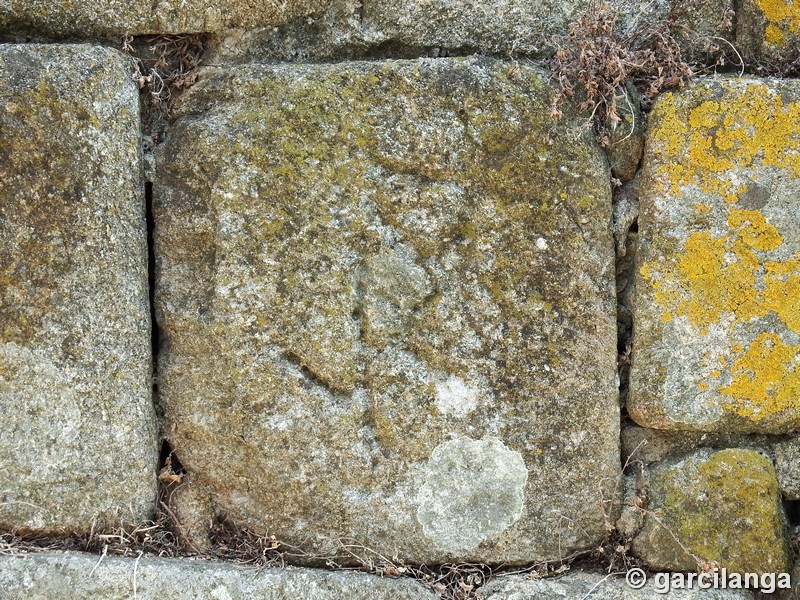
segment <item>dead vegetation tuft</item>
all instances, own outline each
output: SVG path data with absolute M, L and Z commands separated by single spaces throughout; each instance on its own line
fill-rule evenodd
M 550 113 L 555 117 L 561 117 L 560 105 L 565 98 L 577 98 L 579 110 L 591 113 L 602 145 L 606 147 L 610 144 L 609 128 L 619 122 L 618 103 L 626 98 L 624 88 L 626 83 L 633 83 L 646 99 L 652 99 L 664 90 L 678 87 L 690 79 L 692 72 L 688 64 L 682 60 L 680 46 L 671 32 L 676 18 L 671 14 L 661 22 L 644 26 L 636 23 L 625 28 L 620 22 L 618 12 L 606 2 L 593 2 L 586 12 L 570 25 L 568 35 L 558 43 L 553 62 L 554 75 L 560 85 L 560 92 L 555 99 Z
M 146 98 L 144 107 L 161 113 L 165 119 L 170 117 L 175 100 L 184 91 L 197 82 L 197 69 L 200 64 L 206 41 L 205 36 L 198 34 L 185 34 L 181 35 L 168 35 L 133 37 L 125 36 L 122 41 L 122 50 L 134 58 L 136 69 L 132 77 Z

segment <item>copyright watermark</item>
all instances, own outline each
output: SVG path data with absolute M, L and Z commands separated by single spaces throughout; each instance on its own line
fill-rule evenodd
M 729 572 L 724 568 L 715 568 L 709 571 L 700 573 L 653 573 L 649 575 L 643 570 L 638 568 L 632 568 L 626 574 L 626 584 L 633 589 L 641 589 L 648 583 L 648 576 L 652 582 L 653 592 L 660 594 L 667 594 L 674 590 L 685 589 L 734 589 L 759 590 L 765 594 L 771 594 L 778 590 L 791 589 L 791 578 L 789 573 L 743 573 Z

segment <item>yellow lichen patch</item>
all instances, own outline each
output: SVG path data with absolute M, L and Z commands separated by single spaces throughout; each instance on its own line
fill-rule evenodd
M 655 300 L 662 308 L 662 323 L 684 316 L 701 335 L 706 334 L 710 325 L 726 328 L 732 336 L 736 324 L 743 324 L 773 311 L 791 331 L 800 332 L 800 254 L 783 261 L 762 261 L 755 253 L 774 251 L 784 243 L 781 235 L 758 210 L 731 209 L 727 219 L 731 232 L 719 238 L 709 231 L 693 232 L 686 241 L 682 252 L 672 261 L 644 263 L 639 273 L 653 286 Z M 699 366 L 704 378 L 696 384 L 700 394 L 715 389 L 724 372 L 730 374 L 730 384 L 718 390 L 727 397 L 725 408 L 756 421 L 789 409 L 800 409 L 800 346 L 786 346 L 775 332 L 763 333 L 746 349 L 738 342 L 731 343 L 729 355 L 734 362 L 730 368 L 724 354 L 720 354 L 716 365 L 712 365 L 707 355 Z
M 756 0 L 756 4 L 763 13 L 765 18 L 768 22 L 765 31 L 765 40 L 770 44 L 780 46 L 785 45 L 787 32 L 792 32 L 797 33 L 800 29 L 800 2 L 789 0 Z
M 699 335 L 726 333 L 729 346 L 720 353 L 721 363 L 698 365 L 697 394 L 710 398 L 715 394 L 723 393 L 728 409 L 755 420 L 786 410 L 798 410 L 796 366 L 776 362 L 781 351 L 791 352 L 767 336 L 777 336 L 781 331 L 767 331 L 757 338 L 737 339 L 753 320 L 776 314 L 790 331 L 800 332 L 800 253 L 787 259 L 784 253 L 777 262 L 771 254 L 785 245 L 781 233 L 761 211 L 744 207 L 748 193 L 758 194 L 759 188 L 747 189 L 767 173 L 784 172 L 781 177 L 800 177 L 800 102 L 789 101 L 779 85 L 733 80 L 698 86 L 680 94 L 666 94 L 654 108 L 651 152 L 658 154 L 655 176 L 665 197 L 678 196 L 692 200 L 696 230 L 688 235 L 676 255 L 672 247 L 664 247 L 669 258 L 645 262 L 640 272 L 653 291 L 654 300 L 662 309 L 660 317 L 664 323 L 683 317 Z M 782 28 L 800 29 L 800 0 L 794 4 L 775 0 L 757 0 L 769 21 Z M 711 217 L 716 228 L 722 225 L 714 213 L 722 209 L 728 230 L 722 233 L 708 225 Z M 792 348 L 792 361 L 799 348 Z
M 732 313 L 745 321 L 765 313 L 765 309 L 759 302 L 758 292 L 754 289 L 759 261 L 747 245 L 735 236 L 715 237 L 708 231 L 692 233 L 686 243 L 684 252 L 679 256 L 675 265 L 665 269 L 663 277 L 656 279 L 646 264 L 641 271 L 645 278 L 654 280 L 656 302 L 665 308 L 665 321 L 678 316 L 686 316 L 693 326 L 703 331 L 710 325 L 719 321 L 724 313 Z
M 794 331 L 800 333 L 800 254 L 784 262 L 766 262 L 764 266 L 766 286 L 764 297 L 765 304 L 772 310 L 776 312 L 787 326 Z
M 736 231 L 745 243 L 753 249 L 766 251 L 775 249 L 782 244 L 782 237 L 774 226 L 768 223 L 763 214 L 756 210 L 738 210 L 731 210 L 728 219 L 728 223 L 732 229 Z
M 658 103 L 655 113 L 657 126 L 652 139 L 658 143 L 663 154 L 659 174 L 666 178 L 671 193 L 678 194 L 683 186 L 696 185 L 705 193 L 722 196 L 727 202 L 735 202 L 747 188 L 731 180 L 731 170 L 763 165 L 789 169 L 795 175 L 800 176 L 800 102 L 784 102 L 779 91 L 773 90 L 763 83 L 750 83 L 745 90 L 728 85 L 720 101 L 705 101 L 696 106 L 688 107 L 679 104 L 679 96 L 668 94 Z
M 777 334 L 762 333 L 751 345 L 747 352 L 735 362 L 731 370 L 733 380 L 730 385 L 721 388 L 721 392 L 731 398 L 731 402 L 725 404 L 727 409 L 756 421 L 791 408 L 800 408 L 800 346 L 785 345 Z

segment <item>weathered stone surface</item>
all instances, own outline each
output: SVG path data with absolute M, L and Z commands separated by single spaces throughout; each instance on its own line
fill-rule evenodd
M 299 19 L 278 28 L 228 31 L 219 45 L 214 48 L 212 62 L 228 61 L 241 62 L 246 54 L 262 59 L 299 60 L 383 55 L 388 56 L 419 56 L 423 51 L 431 56 L 450 56 L 478 51 L 506 55 L 551 56 L 559 40 L 566 38 L 570 25 L 583 13 L 594 10 L 589 0 L 544 0 L 534 3 L 523 0 L 399 0 L 333 0 L 329 8 L 317 18 Z M 671 21 L 685 58 L 705 62 L 710 46 L 728 48 L 722 39 L 733 40 L 733 0 L 660 0 L 636 1 L 611 0 L 610 4 L 618 11 L 617 30 L 622 38 L 667 19 Z
M 362 55 L 390 47 L 416 52 L 474 51 L 546 55 L 554 50 L 554 37 L 567 35 L 569 24 L 592 6 L 589 1 L 544 0 L 533 4 L 524 0 L 413 0 L 295 0 L 260 2 L 249 0 L 155 0 L 99 0 L 91 3 L 72 0 L 0 0 L 0 34 L 31 33 L 59 38 L 97 36 L 116 39 L 121 35 L 172 34 L 211 32 L 227 34 L 221 49 L 235 45 L 237 55 L 244 50 L 280 58 L 335 57 Z M 687 56 L 702 58 L 713 37 L 733 38 L 731 19 L 733 0 L 651 0 L 635 2 L 612 0 L 611 4 L 619 10 L 619 30 L 621 35 L 671 17 Z
M 618 100 L 617 111 L 620 121 L 610 124 L 610 129 L 608 155 L 612 173 L 622 184 L 634 178 L 638 170 L 643 151 L 646 126 L 645 118 L 640 106 L 639 95 L 634 86 L 631 84 L 619 90 L 622 99 Z
M 91 529 L 95 517 L 147 518 L 155 502 L 156 428 L 151 398 L 150 323 L 147 286 L 147 260 L 144 194 L 141 173 L 138 91 L 130 79 L 130 64 L 122 54 L 104 48 L 85 46 L 0 46 L 0 412 L 4 416 L 0 436 L 0 524 L 35 529 Z
M 632 419 L 645 426 L 663 429 L 777 433 L 795 431 L 800 425 L 800 367 L 796 359 L 800 346 L 800 186 L 800 86 L 796 82 L 746 79 L 702 80 L 683 91 L 662 96 L 653 110 L 640 184 L 639 249 L 635 309 L 635 337 L 628 409 Z
M 436 595 L 410 579 L 389 579 L 363 574 L 292 568 L 278 569 L 263 569 L 201 560 L 181 559 L 104 557 L 75 553 L 46 553 L 13 557 L 0 555 L 0 586 L 4 600 L 53 600 L 91 598 L 107 600 L 178 600 L 200 598 L 235 600 L 336 600 L 344 598 L 355 600 L 435 600 Z
M 703 447 L 721 449 L 734 447 L 750 449 L 768 453 L 772 453 L 775 446 L 779 443 L 781 438 L 767 435 L 755 435 L 733 434 L 722 432 L 702 432 L 657 430 L 631 425 L 622 428 L 622 461 L 649 463 L 688 454 Z
M 602 537 L 618 471 L 618 410 L 616 398 L 613 267 L 607 163 L 596 144 L 567 135 L 577 121 L 551 122 L 547 109 L 553 93 L 536 71 L 478 58 L 314 66 L 255 67 L 208 71 L 187 96 L 161 155 L 155 201 L 158 271 L 157 312 L 166 344 L 160 356 L 160 386 L 171 444 L 190 473 L 193 506 L 205 494 L 213 509 L 251 528 L 317 551 L 336 552 L 339 538 L 355 538 L 377 551 L 414 560 L 532 561 L 589 546 Z
M 36 33 L 61 37 L 109 36 L 205 32 L 213 32 L 234 27 L 263 27 L 280 25 L 292 19 L 319 14 L 329 6 L 331 0 L 291 0 L 279 2 L 255 2 L 251 0 L 155 0 L 100 0 L 89 2 L 70 0 L 0 0 L 0 32 L 32 31 Z
M 790 563 L 785 521 L 776 473 L 770 459 L 753 450 L 728 449 L 717 452 L 702 450 L 680 460 L 665 462 L 651 468 L 647 476 L 647 504 L 644 526 L 632 542 L 632 551 L 656 570 L 695 570 L 701 564 L 713 563 L 732 572 L 776 573 L 789 571 Z
M 800 438 L 795 438 L 775 444 L 774 449 L 776 469 L 781 490 L 785 497 L 790 500 L 800 500 Z
M 749 61 L 774 65 L 795 59 L 800 51 L 800 4 L 795 0 L 740 0 L 737 8 L 736 31 L 736 45 Z
M 679 589 L 671 590 L 663 597 L 665 586 L 663 582 L 656 583 L 651 575 L 646 585 L 639 589 L 634 589 L 627 585 L 624 578 L 578 571 L 556 578 L 537 580 L 532 580 L 517 576 L 504 577 L 494 580 L 480 590 L 482 600 L 581 600 L 585 598 L 593 600 L 649 600 L 662 597 L 679 600 L 751 600 L 755 597 L 752 592 L 743 590 L 701 589 Z
M 590 1 L 543 0 L 535 3 L 518 0 L 500 0 L 488 3 L 483 0 L 416 0 L 412 1 L 366 0 L 363 5 L 363 23 L 366 33 L 378 41 L 394 41 L 410 46 L 473 49 L 497 52 L 513 51 L 536 54 L 552 48 L 553 36 L 566 36 L 569 26 L 581 13 L 593 10 Z M 618 11 L 619 33 L 644 28 L 666 18 L 672 8 L 676 8 L 675 17 L 684 30 L 693 32 L 692 39 L 685 39 L 687 46 L 695 44 L 697 36 L 730 34 L 731 25 L 722 23 L 734 4 L 727 0 L 657 0 L 653 2 L 630 2 L 611 0 L 609 4 Z

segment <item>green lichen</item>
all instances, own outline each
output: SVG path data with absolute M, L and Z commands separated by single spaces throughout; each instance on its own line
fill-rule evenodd
M 91 159 L 97 153 L 85 134 L 100 127 L 99 117 L 87 108 L 89 102 L 79 99 L 80 93 L 59 89 L 42 65 L 23 74 L 14 60 L 30 60 L 9 56 L 0 57 L 0 72 L 13 86 L 0 91 L 0 216 L 17 235 L 0 243 L 0 341 L 26 343 L 34 337 L 62 291 L 59 278 L 73 269 L 71 254 L 65 248 L 65 235 L 76 227 L 79 214 L 76 206 L 86 192 L 86 183 L 98 179 L 100 166 Z M 61 131 L 52 130 L 56 120 Z
M 207 481 L 223 509 L 246 520 L 250 526 L 296 537 L 295 522 L 312 523 L 327 536 L 351 535 L 368 513 L 383 541 L 420 556 L 430 550 L 399 516 L 411 510 L 410 477 L 436 446 L 456 435 L 497 435 L 527 458 L 538 447 L 537 459 L 562 466 L 591 455 L 594 465 L 616 464 L 613 300 L 611 260 L 588 261 L 580 278 L 564 265 L 564 256 L 610 255 L 608 177 L 601 151 L 587 140 L 562 137 L 547 115 L 553 93 L 533 71 L 511 80 L 502 65 L 482 59 L 246 68 L 215 72 L 193 89 L 166 144 L 159 179 L 165 196 L 156 206 L 164 260 L 162 330 L 171 335 L 163 378 L 176 378 L 161 388 L 184 464 L 209 474 Z M 481 382 L 480 402 L 490 407 L 459 418 L 439 412 L 434 381 L 452 376 Z M 430 284 L 388 293 L 369 271 L 378 257 L 396 252 L 397 260 Z M 562 451 L 563 441 L 599 416 L 610 422 L 584 450 Z M 380 301 L 402 311 L 402 326 L 378 336 Z M 581 503 L 573 512 L 593 513 L 571 537 L 582 539 L 603 528 L 600 512 Z M 609 393 L 593 395 L 604 410 L 587 407 L 579 388 L 594 380 Z M 216 455 L 234 439 L 244 447 L 240 465 Z M 572 364 L 592 365 L 599 354 L 610 359 L 588 376 L 572 377 Z M 581 334 L 604 352 L 585 351 L 565 338 Z M 533 433 L 527 425 L 534 414 L 549 422 Z M 574 301 L 580 294 L 598 298 L 589 310 Z M 509 546 L 497 551 L 509 556 L 525 551 Z M 306 498 L 323 496 L 323 510 Z M 552 398 L 563 410 L 544 409 Z M 189 422 L 183 412 L 203 412 Z M 254 481 L 275 482 L 262 490 Z
M 716 564 L 733 572 L 782 572 L 789 569 L 785 522 L 780 504 L 780 492 L 774 467 L 769 459 L 754 450 L 728 449 L 710 455 L 698 454 L 654 475 L 653 485 L 658 499 L 663 493 L 663 505 L 657 508 L 664 533 L 661 538 L 666 547 L 658 551 L 688 558 L 687 553 L 694 556 L 690 560 Z

